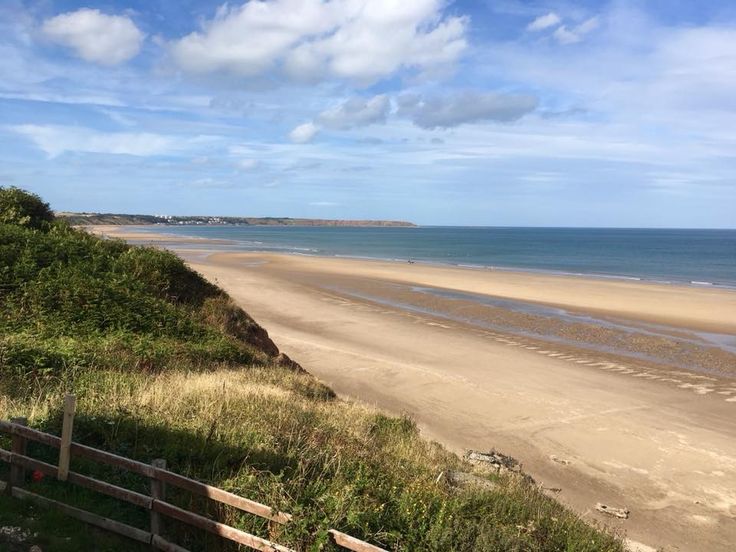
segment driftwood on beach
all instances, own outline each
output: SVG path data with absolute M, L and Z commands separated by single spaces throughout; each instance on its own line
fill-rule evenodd
M 500 472 L 510 471 L 515 472 L 521 472 L 521 467 L 516 459 L 512 457 L 496 451 L 492 450 L 488 452 L 484 452 L 468 450 L 465 455 L 465 459 L 474 464 L 485 465 L 491 467 Z
M 625 508 L 619 508 L 608 506 L 602 503 L 596 503 L 595 509 L 600 512 L 615 517 L 622 519 L 628 519 L 630 511 Z

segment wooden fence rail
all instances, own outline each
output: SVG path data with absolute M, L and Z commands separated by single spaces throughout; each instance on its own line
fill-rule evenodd
M 165 459 L 156 459 L 148 464 L 73 442 L 72 436 L 75 402 L 73 394 L 65 398 L 62 436 L 58 437 L 27 427 L 25 418 L 17 418 L 0 422 L 0 432 L 11 435 L 11 450 L 0 449 L 0 461 L 10 464 L 10 476 L 6 486 L 6 492 L 19 499 L 33 502 L 38 505 L 55 508 L 70 516 L 92 525 L 150 545 L 153 549 L 174 552 L 188 552 L 183 548 L 162 537 L 162 515 L 215 534 L 225 539 L 265 552 L 295 552 L 289 548 L 168 503 L 165 492 L 166 485 L 174 486 L 279 524 L 289 523 L 293 519 L 291 514 L 277 511 L 268 506 L 167 470 Z M 150 530 L 146 531 L 63 503 L 31 492 L 23 488 L 26 468 L 140 507 L 150 512 Z M 124 469 L 150 479 L 151 494 L 147 495 L 70 471 L 71 457 L 83 457 L 96 462 Z M 343 548 L 357 552 L 386 552 L 385 550 L 331 528 L 329 532 L 334 543 Z M 38 442 L 59 450 L 59 462 L 56 466 L 27 456 L 27 441 Z

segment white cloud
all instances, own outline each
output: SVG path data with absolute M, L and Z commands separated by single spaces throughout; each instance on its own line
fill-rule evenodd
M 317 119 L 321 126 L 335 130 L 348 130 L 355 127 L 360 127 L 385 122 L 391 106 L 388 96 L 384 95 L 378 95 L 367 100 L 360 98 L 352 98 L 335 107 L 322 112 Z
M 65 13 L 46 20 L 43 24 L 42 31 L 49 40 L 73 49 L 84 60 L 105 65 L 115 65 L 131 59 L 139 52 L 145 36 L 137 27 L 129 17 L 104 14 L 96 9 L 85 8 L 74 12 Z
M 113 154 L 124 154 L 138 156 L 149 156 L 165 154 L 181 148 L 181 144 L 174 138 L 162 135 L 149 133 L 130 133 L 126 132 L 106 133 L 82 127 L 27 124 L 7 127 L 11 130 L 28 138 L 40 149 L 52 158 L 68 151 Z
M 408 115 L 417 126 L 427 129 L 454 127 L 463 124 L 485 121 L 508 122 L 514 121 L 531 112 L 538 106 L 538 99 L 534 96 L 526 95 L 503 94 L 491 92 L 465 92 L 445 96 L 423 99 L 417 96 L 404 95 L 399 97 L 399 115 Z
M 307 122 L 296 127 L 290 132 L 289 137 L 291 141 L 300 144 L 306 143 L 312 140 L 319 130 L 319 129 L 313 122 Z
M 561 44 L 571 44 L 576 43 L 581 41 L 581 37 L 563 25 L 557 28 L 553 34 L 554 38 Z
M 362 84 L 368 84 L 390 75 L 402 68 L 429 70 L 452 64 L 466 47 L 465 34 L 468 18 L 442 15 L 444 0 L 413 0 L 409 3 L 390 0 L 334 0 L 328 3 L 317 0 L 268 0 L 247 2 L 238 7 L 222 6 L 211 21 L 205 23 L 201 31 L 192 33 L 171 44 L 170 49 L 174 61 L 185 71 L 201 74 L 220 71 L 244 77 L 260 76 L 275 68 L 282 67 L 287 77 L 300 81 L 314 81 L 326 78 L 343 78 Z
M 702 148 L 735 143 L 734 135 L 723 130 L 736 119 L 736 25 L 704 25 L 696 27 L 663 26 L 637 10 L 617 8 L 600 16 L 602 30 L 596 40 L 585 48 L 549 49 L 543 44 L 494 44 L 489 46 L 488 63 L 482 70 L 489 76 L 502 74 L 513 82 L 524 82 L 536 90 L 545 90 L 551 96 L 557 94 L 568 99 L 560 108 L 579 107 L 585 118 L 601 118 L 630 126 L 632 141 L 638 140 L 644 124 L 656 124 L 658 141 L 671 137 L 671 132 L 680 133 L 687 140 L 699 134 L 704 138 L 698 142 Z M 584 31 L 599 23 L 597 19 L 583 24 Z
M 584 35 L 587 34 L 598 28 L 600 24 L 600 19 L 596 16 L 590 18 L 586 20 L 575 28 L 576 33 Z
M 462 124 L 485 121 L 508 122 L 516 120 L 535 109 L 538 103 L 536 96 L 471 91 L 445 95 L 440 97 L 423 98 L 417 94 L 408 93 L 400 95 L 396 98 L 397 110 L 394 114 L 399 117 L 408 117 L 416 126 L 426 129 L 457 127 Z M 379 123 L 385 123 L 391 111 L 391 101 L 387 95 L 378 95 L 368 99 L 352 98 L 319 114 L 315 121 L 298 126 L 290 134 L 291 141 L 302 143 L 310 141 L 319 130 L 324 129 L 343 131 Z
M 554 38 L 561 44 L 571 44 L 580 42 L 588 34 L 599 27 L 599 20 L 597 17 L 593 17 L 571 29 L 564 25 L 557 28 L 553 34 Z
M 527 26 L 527 30 L 534 32 L 541 31 L 557 25 L 561 23 L 561 19 L 554 11 L 549 13 L 538 17 Z

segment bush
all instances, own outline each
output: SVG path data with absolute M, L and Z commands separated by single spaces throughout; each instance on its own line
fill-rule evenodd
M 48 204 L 44 202 L 38 195 L 28 192 L 16 187 L 0 187 L 0 223 L 5 224 L 14 224 L 30 228 L 39 229 L 44 229 L 54 220 L 54 216 Z

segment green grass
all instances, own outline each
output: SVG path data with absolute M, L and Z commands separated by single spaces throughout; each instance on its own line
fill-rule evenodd
M 394 550 L 622 552 L 621 540 L 590 526 L 521 477 L 492 474 L 464 462 L 438 444 L 422 439 L 412 419 L 387 416 L 371 408 L 341 400 L 312 376 L 279 366 L 274 360 L 278 351 L 262 329 L 224 294 L 169 253 L 100 239 L 48 220 L 42 224 L 0 224 L 0 418 L 27 416 L 31 426 L 59 434 L 63 394 L 74 391 L 79 401 L 74 433 L 77 441 L 146 462 L 164 457 L 171 469 L 294 514 L 294 522 L 282 527 L 171 488 L 168 500 L 298 550 L 333 550 L 326 532 L 331 527 Z M 144 510 L 47 478 L 26 484 L 31 490 L 145 529 L 149 515 Z M 28 523 L 41 528 L 42 538 L 68 538 L 69 549 L 130 550 L 129 544 L 82 530 L 56 515 L 37 512 Z M 204 532 L 167 522 L 167 536 L 192 550 L 229 550 L 235 548 Z M 145 493 L 149 483 L 136 475 L 75 459 L 72 469 Z M 494 489 L 452 489 L 437 477 L 448 469 L 470 472 L 496 482 Z M 20 524 L 16 502 L 6 498 L 0 501 L 0 520 Z M 54 463 L 57 452 L 36 444 L 31 447 L 32 456 Z M 18 209 L 4 219 L 29 221 Z M 8 448 L 8 439 L 0 437 L 0 446 Z
M 163 456 L 171 468 L 297 515 L 298 521 L 271 536 L 298 549 L 312 549 L 326 542 L 326 529 L 333 527 L 397 550 L 621 550 L 617 541 L 589 527 L 537 489 L 518 478 L 479 473 L 498 482 L 498 490 L 480 492 L 452 490 L 435 481 L 441 470 L 478 471 L 434 443 L 423 440 L 411 420 L 386 416 L 372 409 L 330 398 L 313 378 L 280 368 L 255 368 L 245 369 L 224 368 L 209 372 L 168 372 L 155 375 L 113 371 L 79 373 L 70 386 L 79 399 L 75 434 L 80 441 L 147 462 Z M 43 396 L 5 400 L 0 409 L 8 416 L 32 412 L 31 424 L 58 434 L 63 390 L 46 388 Z M 91 502 L 97 510 L 145 528 L 145 515 L 133 507 L 117 509 L 111 501 L 50 481 L 35 484 L 38 491 L 87 508 Z M 264 536 L 268 535 L 268 523 L 223 507 L 209 512 L 229 523 Z M 78 462 L 73 468 L 145 492 L 147 483 L 138 478 Z M 202 540 L 201 533 L 177 532 L 181 542 L 195 549 L 215 549 L 216 543 Z M 185 507 L 194 504 L 185 492 L 172 495 L 172 499 Z M 54 452 L 46 451 L 48 461 L 54 461 Z M 44 455 L 39 445 L 36 456 Z

